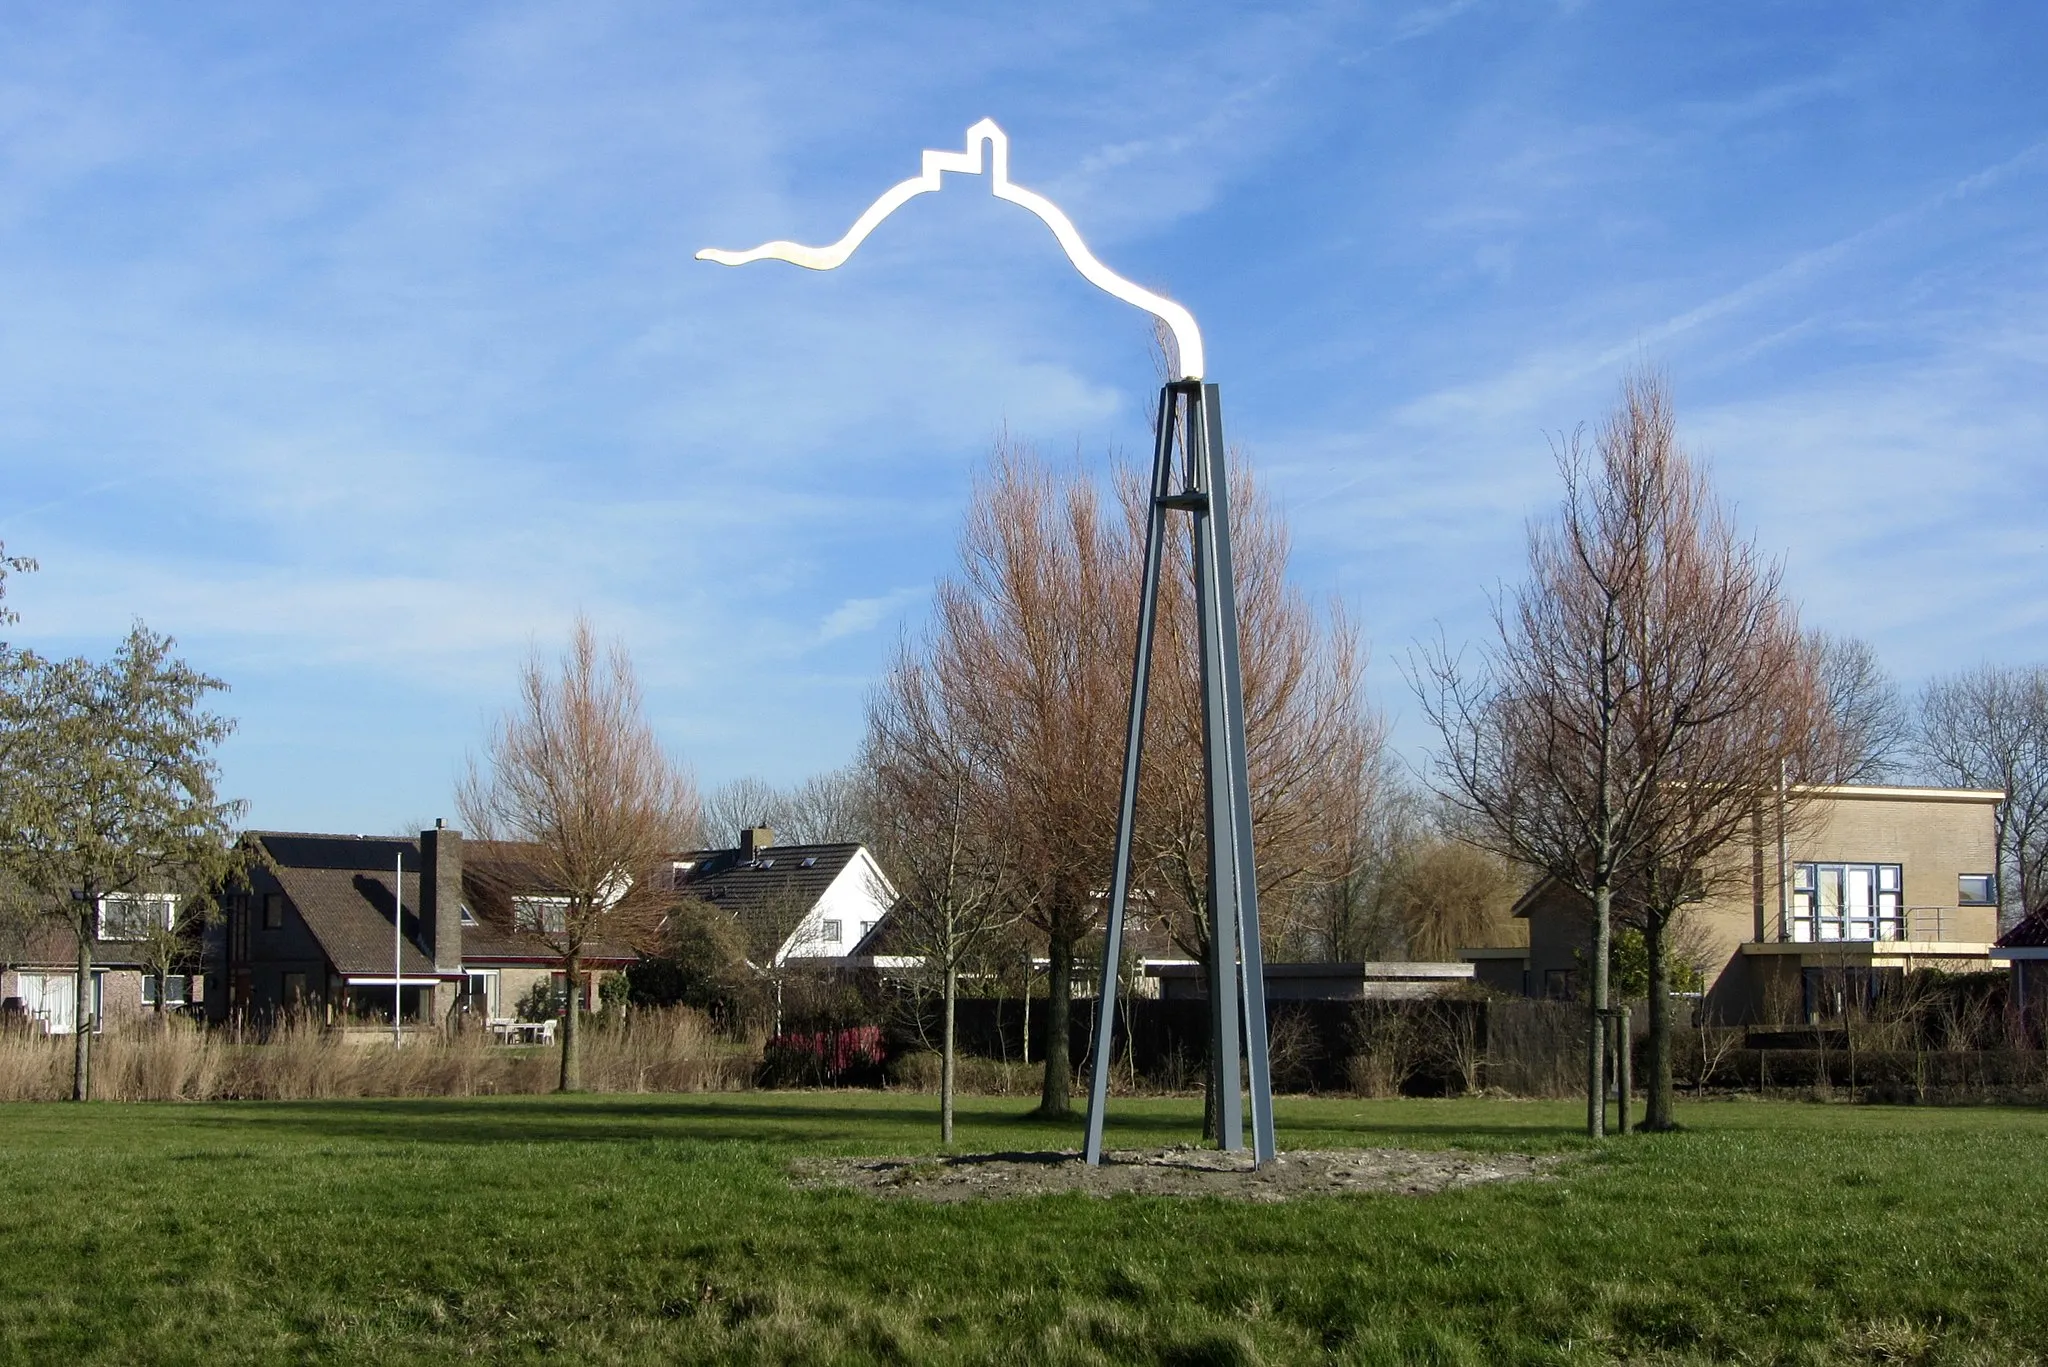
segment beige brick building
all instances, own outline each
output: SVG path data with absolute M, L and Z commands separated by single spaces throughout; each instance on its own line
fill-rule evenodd
M 1987 970 L 1998 931 L 1994 810 L 2003 795 L 1995 791 L 1873 786 L 1832 786 L 1801 793 L 1789 819 L 1765 810 L 1752 825 L 1749 839 L 1730 850 L 1728 873 L 1708 896 L 1684 909 L 1673 935 L 1675 955 L 1697 966 L 1705 983 L 1704 1007 L 1724 1022 L 1814 1019 L 1831 1015 L 1855 994 L 1872 992 L 1888 975 L 1914 969 Z M 1534 886 L 1514 908 L 1530 929 L 1527 952 L 1470 951 L 1480 979 L 1498 988 L 1535 996 L 1576 997 L 1589 939 L 1590 915 L 1585 899 L 1546 881 Z

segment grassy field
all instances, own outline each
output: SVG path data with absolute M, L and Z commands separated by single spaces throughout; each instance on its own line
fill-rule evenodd
M 1596 1155 L 1571 1136 L 1575 1107 L 1550 1103 L 1300 1100 L 1281 1103 L 1282 1147 L 1402 1145 L 1576 1152 L 1560 1179 L 1422 1197 L 1350 1196 L 1259 1207 L 1206 1200 L 1058 1197 L 946 1207 L 790 1189 L 785 1167 L 799 1153 L 923 1153 L 936 1149 L 931 1098 L 907 1094 L 725 1095 L 0 1108 L 0 1358 L 34 1362 L 517 1361 L 561 1357 L 603 1362 L 1841 1362 L 2026 1363 L 2048 1351 L 2048 1114 L 2007 1109 L 1919 1110 L 1749 1102 L 1690 1106 L 1687 1133 L 1616 1140 Z M 961 1148 L 1033 1150 L 1074 1145 L 1079 1129 L 1018 1120 L 1023 1102 L 967 1100 Z M 1191 1140 L 1199 1111 L 1187 1101 L 1123 1101 L 1114 1112 L 1118 1144 Z

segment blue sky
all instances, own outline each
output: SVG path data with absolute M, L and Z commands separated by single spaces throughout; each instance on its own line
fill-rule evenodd
M 1395 663 L 1422 636 L 1475 637 L 1492 587 L 1519 574 L 1525 522 L 1557 496 L 1546 434 L 1597 419 L 1632 362 L 1669 370 L 1687 439 L 1785 570 L 1810 623 L 1867 637 L 1907 683 L 1977 660 L 2039 660 L 2048 595 L 2048 13 L 2031 4 L 1360 3 L 1314 7 L 615 4 L 269 6 L 0 6 L 0 538 L 44 567 L 10 586 L 22 644 L 103 652 L 138 615 L 233 685 L 226 777 L 257 825 L 382 832 L 448 812 L 451 782 L 533 642 L 554 649 L 579 608 L 633 649 L 660 729 L 707 786 L 747 772 L 786 782 L 850 758 L 866 689 L 948 565 L 972 470 L 1001 428 L 1094 471 L 1143 446 L 1154 377 L 1146 319 L 1082 283 L 1035 220 L 966 179 L 901 211 L 838 273 L 693 262 L 697 247 L 835 239 L 874 196 L 988 115 L 1010 132 L 1013 178 L 1060 201 L 1110 266 L 1189 305 L 1202 322 L 1231 432 L 1292 516 L 1299 582 L 1350 604 L 1374 645 L 1373 689 L 1411 755 L 1425 742 Z

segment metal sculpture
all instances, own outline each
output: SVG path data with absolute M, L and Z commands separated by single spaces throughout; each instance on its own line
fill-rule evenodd
M 919 173 L 882 194 L 837 242 L 817 247 L 779 240 L 745 251 L 702 249 L 696 257 L 731 266 L 772 258 L 822 272 L 842 265 L 883 220 L 916 196 L 942 189 L 944 173 L 988 174 L 994 196 L 1024 207 L 1045 222 L 1079 273 L 1098 288 L 1161 319 L 1174 337 L 1178 377 L 1164 385 L 1160 396 L 1139 616 L 1091 1076 L 1085 1157 L 1093 1165 L 1101 1161 L 1121 949 L 1128 904 L 1134 821 L 1161 568 L 1170 513 L 1190 514 L 1198 627 L 1209 860 L 1211 1051 L 1222 1149 L 1244 1148 L 1239 1050 L 1247 1066 L 1255 1163 L 1275 1158 L 1264 990 L 1223 436 L 1218 387 L 1204 381 L 1205 359 L 1200 330 L 1188 309 L 1113 272 L 1094 256 L 1068 217 L 1054 203 L 1008 179 L 1008 136 L 987 118 L 968 130 L 963 152 L 925 150 Z

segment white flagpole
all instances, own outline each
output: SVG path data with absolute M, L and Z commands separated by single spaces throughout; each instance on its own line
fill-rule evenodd
M 403 855 L 401 850 L 396 857 L 396 869 L 394 885 L 394 1011 L 393 1034 L 395 1047 L 402 1045 L 402 925 Z

